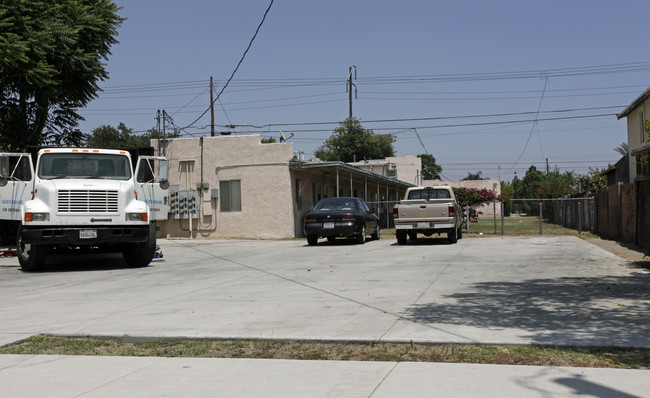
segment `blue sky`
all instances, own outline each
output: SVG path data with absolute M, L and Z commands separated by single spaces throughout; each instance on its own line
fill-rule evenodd
M 357 98 L 353 100 L 353 115 L 376 133 L 394 133 L 397 155 L 431 153 L 443 167 L 445 178 L 457 180 L 480 170 L 487 177 L 511 180 L 515 172 L 521 177 L 531 164 L 544 169 L 547 157 L 550 167 L 582 174 L 590 167 L 602 168 L 620 158 L 613 149 L 626 139 L 626 122 L 615 117 L 650 85 L 650 55 L 643 45 L 648 32 L 644 16 L 650 15 L 650 1 L 491 1 L 317 1 L 275 0 L 262 28 L 234 78 L 215 105 L 216 130 L 276 137 L 294 132 L 290 142 L 309 159 L 336 126 L 349 115 L 346 83 L 350 65 L 357 67 Z M 101 125 L 124 124 L 138 132 L 155 127 L 156 110 L 164 109 L 179 127 L 189 126 L 209 105 L 209 77 L 215 77 L 215 93 L 220 91 L 243 54 L 271 0 L 164 1 L 158 0 L 116 1 L 125 19 L 106 65 L 111 78 L 99 85 L 105 90 L 80 113 L 87 119 L 80 127 L 86 133 Z M 209 136 L 210 113 L 182 132 L 184 136 Z

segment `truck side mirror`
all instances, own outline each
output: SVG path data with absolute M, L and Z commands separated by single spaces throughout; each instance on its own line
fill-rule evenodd
M 159 169 L 160 167 L 159 174 L 159 180 L 164 181 L 162 180 L 166 181 L 168 180 L 169 168 L 169 161 L 167 160 L 161 160 L 160 162 Z
M 8 182 L 8 178 L 4 176 L 0 176 L 0 187 L 2 187 L 6 186 Z

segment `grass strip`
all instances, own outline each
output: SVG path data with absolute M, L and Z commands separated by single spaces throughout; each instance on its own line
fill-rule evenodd
M 406 362 L 429 362 L 579 367 L 639 369 L 650 369 L 650 350 L 644 349 L 612 347 L 556 347 L 536 345 L 474 345 L 452 344 L 344 343 L 329 343 L 305 341 L 231 340 L 183 340 L 179 341 L 159 340 L 128 342 L 122 340 L 85 337 L 62 337 L 44 334 L 31 337 L 23 342 L 0 348 L 0 354 L 123 356 L 214 358 L 245 358 L 268 359 L 373 361 Z

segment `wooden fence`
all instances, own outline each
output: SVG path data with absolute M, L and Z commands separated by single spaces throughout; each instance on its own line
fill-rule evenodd
M 638 245 L 643 247 L 650 248 L 650 180 L 641 180 L 633 183 L 613 185 L 595 192 L 596 226 L 595 231 L 601 236 L 605 238 Z

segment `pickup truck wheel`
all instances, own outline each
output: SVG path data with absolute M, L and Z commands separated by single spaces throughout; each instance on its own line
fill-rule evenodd
M 457 230 L 457 237 L 458 239 L 462 239 L 462 227 L 459 227 Z
M 155 224 L 151 224 L 149 227 L 149 237 L 147 241 L 142 243 L 138 243 L 122 251 L 123 257 L 126 262 L 129 266 L 134 268 L 141 267 L 146 267 L 150 263 L 154 256 L 156 248 L 156 231 Z
M 356 236 L 356 243 L 361 244 L 365 243 L 365 239 L 366 233 L 365 225 L 362 225 L 361 233 L 360 234 Z
M 407 236 L 407 235 L 406 231 L 402 230 L 397 230 L 396 232 L 396 236 L 398 244 L 402 245 L 406 244 Z
M 316 245 L 318 240 L 318 236 L 316 235 L 307 235 L 307 241 L 309 246 L 314 246 Z
M 21 235 L 21 228 L 19 228 L 17 242 L 17 256 L 22 270 L 26 272 L 34 272 L 41 269 L 45 262 L 47 250 L 48 249 L 46 245 L 25 244 L 22 240 Z
M 455 227 L 454 229 L 448 232 L 448 239 L 451 244 L 453 244 L 457 243 L 458 239 L 458 231 Z

